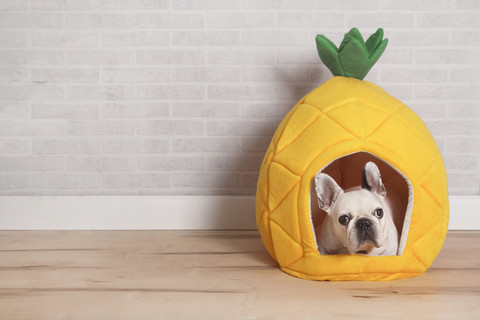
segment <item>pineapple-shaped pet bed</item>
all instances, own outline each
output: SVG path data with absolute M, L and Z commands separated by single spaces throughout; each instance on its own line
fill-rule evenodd
M 319 56 L 334 76 L 301 99 L 286 116 L 280 124 L 268 148 L 260 170 L 256 196 L 256 222 L 263 241 L 269 253 L 286 273 L 302 278 L 317 280 L 389 280 L 415 276 L 424 273 L 430 266 L 442 247 L 447 231 L 449 210 L 446 175 L 442 158 L 435 142 L 422 120 L 410 109 L 375 84 L 362 80 L 384 51 L 387 44 L 381 28 L 365 42 L 357 29 L 353 28 L 347 34 L 338 48 L 324 36 L 318 35 L 316 39 Z M 398 254 L 390 256 L 340 255 L 323 255 L 318 251 L 315 230 L 326 214 L 319 209 L 313 185 L 315 175 L 320 172 L 328 174 L 344 189 L 361 184 L 361 170 L 368 161 L 374 162 L 380 170 L 394 214 L 394 220 L 399 236 Z

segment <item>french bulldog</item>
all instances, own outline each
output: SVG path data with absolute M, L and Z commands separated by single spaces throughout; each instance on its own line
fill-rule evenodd
M 318 173 L 314 179 L 319 208 L 328 213 L 323 222 L 316 230 L 316 234 L 319 252 L 326 255 L 333 254 L 393 255 L 397 255 L 398 247 L 398 233 L 393 221 L 391 210 L 386 200 L 386 189 L 383 183 L 379 169 L 373 162 L 368 162 L 365 166 L 362 173 L 362 187 L 349 191 L 344 191 L 328 174 Z

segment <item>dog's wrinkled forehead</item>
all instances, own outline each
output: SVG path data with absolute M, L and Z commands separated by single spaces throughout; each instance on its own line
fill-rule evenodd
M 374 210 L 382 207 L 382 201 L 376 194 L 364 189 L 343 193 L 337 200 L 332 209 L 333 214 L 345 214 L 349 213 L 355 216 L 363 215 L 367 216 L 371 215 Z

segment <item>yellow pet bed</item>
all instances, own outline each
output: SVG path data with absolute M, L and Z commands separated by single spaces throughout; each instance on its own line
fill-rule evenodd
M 432 136 L 420 118 L 410 109 L 375 84 L 362 80 L 383 52 L 387 43 L 381 28 L 365 42 L 355 27 L 345 37 L 339 48 L 321 34 L 316 39 L 320 58 L 334 74 L 332 78 L 303 97 L 286 116 L 280 124 L 268 148 L 260 170 L 256 196 L 256 222 L 263 241 L 268 251 L 285 273 L 305 279 L 320 280 L 389 280 L 420 275 L 428 269 L 441 249 L 447 232 L 449 208 L 446 173 L 441 155 Z M 361 170 L 367 161 L 374 161 L 380 169 L 388 194 L 396 196 L 395 205 L 395 222 L 399 235 L 399 248 L 397 256 L 331 255 L 319 254 L 314 230 L 321 222 L 325 213 L 318 208 L 316 196 L 311 183 L 318 172 L 328 173 L 344 189 L 361 183 Z

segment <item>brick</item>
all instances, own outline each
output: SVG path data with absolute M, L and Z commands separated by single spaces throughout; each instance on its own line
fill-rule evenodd
M 132 157 L 109 157 L 87 156 L 78 156 L 74 157 L 67 157 L 67 171 L 95 171 L 99 172 L 108 171 L 131 171 L 135 169 L 136 165 L 136 159 Z
M 96 173 L 35 173 L 32 177 L 32 184 L 33 188 L 68 189 L 100 188 L 102 187 L 103 183 L 102 174 Z
M 137 3 L 137 7 L 140 9 L 168 9 L 170 6 L 170 0 L 138 0 Z
M 62 51 L 54 50 L 46 50 L 26 49 L 16 50 L 6 50 L 0 51 L 0 64 L 17 65 L 23 66 L 28 64 L 33 65 L 41 65 L 45 64 L 50 65 L 56 65 L 63 64 L 65 61 L 64 53 Z
M 478 172 L 470 172 L 462 173 L 447 171 L 447 181 L 449 182 L 449 186 L 454 186 L 461 191 L 459 194 L 464 195 L 469 194 L 464 190 L 469 190 L 469 192 L 473 192 L 474 189 L 477 193 L 473 193 L 470 195 L 474 195 L 478 196 L 480 176 Z
M 389 50 L 386 50 L 377 64 L 379 65 L 386 64 L 412 64 L 414 60 L 414 50 L 410 48 L 409 49 L 401 48 L 389 48 Z
M 131 86 L 121 85 L 72 85 L 67 87 L 67 99 L 72 100 L 78 101 L 83 100 L 131 100 L 135 98 L 135 87 Z
M 63 14 L 57 13 L 50 13 L 28 12 L 0 12 L 0 28 L 59 28 L 63 27 Z
M 173 0 L 172 5 L 173 9 L 182 10 L 187 10 L 208 9 L 240 9 L 240 0 Z
M 472 64 L 478 64 L 478 58 L 480 55 L 480 50 L 472 49 L 467 50 L 459 48 L 458 49 L 452 48 L 445 49 L 441 48 L 433 49 L 424 49 L 420 48 L 415 50 L 415 62 L 423 64 L 465 64 L 469 65 Z
M 446 150 L 450 153 L 480 153 L 480 137 L 470 136 L 459 136 L 455 137 L 447 137 L 447 146 Z
M 101 140 L 95 140 L 79 138 L 70 138 L 66 139 L 32 139 L 32 153 L 35 154 L 100 154 L 102 150 L 102 144 Z
M 241 111 L 242 117 L 247 118 L 273 118 L 271 117 L 283 118 L 293 107 L 297 102 L 293 100 L 291 101 L 268 102 L 248 103 L 244 104 Z
M 183 14 L 173 13 L 153 13 L 137 14 L 138 27 L 147 28 L 175 29 L 202 29 L 204 26 L 203 15 L 198 13 L 190 14 Z
M 99 69 L 95 68 L 66 68 L 63 67 L 59 68 L 31 68 L 31 78 L 33 82 L 40 83 L 95 83 L 99 81 Z
M 320 64 L 321 61 L 316 50 L 278 50 L 278 63 L 281 64 Z
M 129 119 L 133 118 L 168 117 L 170 112 L 170 106 L 166 103 L 105 103 L 103 106 L 103 114 L 104 118 L 125 118 Z
M 131 64 L 135 61 L 135 53 L 132 51 L 128 51 L 124 50 L 120 51 L 108 50 L 77 50 L 73 51 L 67 51 L 67 64 L 71 65 L 74 64 L 85 64 L 90 66 L 93 65 L 108 65 Z
M 4 48 L 11 47 L 25 47 L 29 45 L 29 40 L 30 38 L 28 33 L 26 32 L 21 32 L 4 31 L 0 32 L 0 42 Z
M 286 31 L 259 31 L 246 31 L 243 33 L 242 42 L 243 45 L 252 46 L 280 46 L 284 45 L 293 46 L 304 46 L 308 45 L 312 43 L 312 39 L 309 34 L 304 32 Z
M 131 122 L 123 121 L 112 121 L 90 120 L 73 120 L 68 122 L 68 134 L 73 135 L 133 135 L 135 131 L 135 123 Z
M 328 68 L 323 65 L 318 64 L 320 65 L 316 66 L 313 66 L 309 68 L 308 72 L 309 76 L 309 80 L 315 84 L 319 85 L 325 82 L 331 78 L 332 76 L 331 72 Z M 375 70 L 371 70 L 367 76 L 368 77 L 369 77 L 373 74 L 375 74 Z M 368 81 L 368 78 L 364 79 Z M 376 82 L 378 81 L 373 81 Z
M 41 1 L 34 1 L 31 3 L 32 9 L 51 10 L 65 10 L 78 9 L 83 10 L 100 8 L 103 0 L 66 0 L 62 1 L 54 0 L 43 0 Z
M 239 142 L 237 138 L 220 138 L 211 137 L 207 138 L 200 138 L 178 139 L 172 139 L 172 146 L 173 152 L 180 153 L 208 153 L 219 152 L 226 153 L 237 152 L 240 150 L 239 146 Z
M 326 3 L 317 1 L 313 1 L 313 9 L 334 10 L 372 10 L 376 10 L 380 7 L 381 1 L 379 0 L 367 0 L 360 3 L 355 0 L 339 0 Z M 295 3 L 295 0 L 291 0 L 292 3 Z
M 296 85 L 290 84 L 291 85 L 278 86 L 276 89 L 276 96 L 281 100 L 286 101 L 284 100 L 291 101 L 298 101 L 309 92 L 313 90 L 316 86 L 309 83 L 305 83 L 307 84 L 300 85 Z
M 480 44 L 480 32 L 476 30 L 453 30 L 451 34 L 451 44 L 455 46 L 479 46 Z
M 138 165 L 140 170 L 167 171 L 201 171 L 205 169 L 204 159 L 200 157 L 167 157 L 163 156 L 161 157 L 139 157 L 138 161 Z
M 61 104 L 44 103 L 40 104 L 32 104 L 32 118 L 37 119 L 93 119 L 98 118 L 99 114 L 99 106 L 96 104 Z
M 5 102 L 0 104 L 0 118 L 9 118 L 13 119 L 17 118 L 29 118 L 30 116 L 30 107 L 28 103 L 22 102 Z
M 65 94 L 63 86 L 53 85 L 31 84 L 21 84 L 17 85 L 6 85 L 0 86 L 0 100 L 64 100 Z
M 7 173 L 3 174 L 0 174 L 0 189 L 4 190 L 15 189 L 27 189 L 31 188 L 31 176 L 30 174 L 18 173 Z
M 416 102 L 418 103 L 409 104 L 409 107 L 423 119 L 433 119 L 446 118 L 447 114 L 447 104 L 437 103 L 422 103 Z
M 13 138 L 7 139 L 3 138 L 1 139 L 0 140 L 0 152 L 2 155 L 5 154 L 22 154 L 29 153 L 30 151 L 30 142 L 26 139 L 19 139 Z
M 172 112 L 173 116 L 184 117 L 237 117 L 239 114 L 239 108 L 237 103 L 185 103 L 174 103 L 172 106 Z
M 170 186 L 170 175 L 165 173 L 106 173 L 104 179 L 104 186 L 107 188 L 165 188 Z
M 180 187 L 207 188 L 212 187 L 216 188 L 235 187 L 238 185 L 238 177 L 236 173 L 217 172 L 219 173 L 211 172 L 208 173 L 202 172 L 197 173 L 194 172 L 190 173 L 172 173 L 172 187 Z
M 417 99 L 452 99 L 457 100 L 480 99 L 480 88 L 477 84 L 454 85 L 437 85 L 423 84 L 425 85 L 416 84 L 414 90 L 414 97 Z
M 412 28 L 414 25 L 415 13 L 395 12 L 376 12 L 374 13 L 361 13 L 347 14 L 346 19 L 346 25 L 350 26 L 354 26 L 358 28 L 378 28 L 378 26 L 383 26 L 388 29 L 395 28 Z M 366 40 L 371 33 L 365 33 L 361 32 Z M 391 37 L 388 34 L 387 37 Z
M 398 31 L 394 30 L 389 31 L 388 36 L 387 36 L 390 40 L 388 46 L 392 48 L 395 47 L 417 47 L 440 46 L 448 46 L 449 42 L 449 38 L 445 36 L 445 31 L 427 30 L 407 30 Z
M 239 176 L 239 187 L 251 189 L 251 195 L 254 195 L 257 186 L 258 178 L 258 173 L 240 173 Z
M 137 91 L 138 89 L 138 99 L 179 99 L 192 100 L 203 99 L 204 94 L 204 90 L 203 86 L 197 85 L 139 85 Z
M 230 29 L 235 28 L 239 28 L 243 29 L 248 28 L 257 28 L 274 27 L 275 16 L 271 13 L 234 13 L 216 12 L 212 12 L 207 14 L 207 26 L 213 28 L 226 28 Z
M 381 79 L 382 81 L 391 82 L 414 83 L 422 82 L 423 83 L 443 83 L 447 82 L 448 70 L 446 69 L 430 69 L 420 68 L 382 68 L 380 71 Z
M 480 27 L 480 21 L 477 13 L 469 12 L 460 12 L 451 11 L 447 13 L 430 12 L 426 13 L 418 12 L 417 15 L 417 25 L 421 28 L 463 28 L 461 27 L 470 28 L 476 28 Z
M 43 121 L 20 120 L 17 119 L 13 120 L 0 120 L 0 136 L 62 136 L 66 134 L 66 124 L 62 122 L 56 121 L 49 121 L 41 120 Z
M 212 64 L 221 64 L 244 65 L 275 65 L 275 55 L 274 51 L 264 51 L 232 50 L 213 50 L 208 52 L 208 62 Z
M 311 26 L 318 28 L 338 28 L 343 29 L 345 24 L 345 14 L 336 12 L 318 12 L 314 11 L 312 14 L 312 21 Z
M 241 77 L 241 72 L 239 67 L 226 67 L 211 66 L 207 67 L 190 67 L 174 68 L 173 79 L 176 82 L 239 82 Z
M 312 13 L 304 11 L 288 11 L 286 12 L 279 12 L 277 15 L 277 23 L 279 27 L 312 27 Z
M 142 135 L 202 135 L 204 130 L 204 125 L 203 121 L 181 120 L 152 120 L 148 121 L 140 121 L 138 124 L 138 133 Z
M 480 134 L 480 128 L 478 125 L 477 121 L 459 120 L 439 120 L 435 121 L 426 121 L 427 126 L 430 130 L 433 136 L 471 136 Z
M 241 140 L 241 151 L 244 152 L 252 152 L 264 154 L 266 151 L 270 143 L 271 139 L 270 137 L 243 137 Z
M 478 68 L 456 68 L 452 67 L 450 70 L 450 80 L 453 82 L 471 82 L 473 81 L 477 83 L 480 82 L 480 67 Z
M 0 67 L 0 82 L 10 82 L 8 83 L 17 82 L 26 82 L 30 76 L 30 73 L 28 68 L 23 67 L 19 66 L 14 66 L 16 67 Z
M 119 154 L 154 153 L 152 154 L 163 153 L 167 153 L 169 150 L 169 141 L 165 139 L 141 139 L 115 140 L 109 139 L 111 140 L 103 140 L 103 153 L 110 154 L 118 153 Z
M 61 33 L 48 31 L 50 32 L 32 32 L 32 45 L 42 47 L 91 47 L 99 45 L 99 35 L 94 33 L 63 32 Z
M 448 154 L 444 156 L 445 169 L 448 170 L 476 170 L 480 169 L 479 166 L 479 155 L 475 154 L 475 155 L 470 154 L 454 155 Z
M 164 46 L 169 44 L 170 40 L 169 31 L 147 30 L 139 30 L 141 31 L 116 32 L 112 33 L 112 32 L 103 33 L 102 38 L 102 42 L 103 46 L 107 47 L 120 46 L 120 47 L 127 46 L 133 46 L 137 47 L 144 46 Z
M 137 63 L 142 64 L 168 64 L 183 65 L 181 64 L 190 65 L 196 65 L 203 64 L 205 60 L 205 55 L 203 51 L 197 50 L 137 50 Z
M 208 98 L 212 99 L 233 100 L 256 100 L 271 99 L 275 97 L 276 93 L 275 87 L 265 86 L 222 86 L 208 86 Z
M 272 136 L 276 128 L 276 124 L 269 121 L 212 121 L 207 123 L 207 131 L 208 135 L 217 136 L 221 135 L 230 136 Z
M 136 18 L 134 15 L 126 14 L 118 14 L 96 13 L 82 13 L 78 14 L 66 14 L 66 23 L 67 27 L 72 28 L 96 28 L 94 29 L 103 28 L 129 28 L 135 26 L 136 22 Z
M 65 171 L 65 161 L 64 157 L 56 156 L 11 156 L 2 156 L 0 159 L 0 171 Z
M 116 68 L 109 67 L 102 69 L 102 78 L 103 82 L 112 83 L 147 83 L 166 82 L 170 82 L 170 69 L 166 67 L 140 67 Z
M 296 66 L 294 67 L 284 67 L 280 68 L 276 67 L 247 67 L 243 68 L 243 79 L 247 81 L 274 82 L 279 81 L 281 78 L 285 82 L 290 82 L 307 81 L 309 78 L 309 68 L 305 66 Z
M 137 1 L 135 0 L 102 0 L 102 8 L 109 9 L 135 9 L 137 6 Z
M 237 31 L 211 30 L 192 30 L 187 31 L 172 31 L 172 41 L 174 45 L 199 46 L 227 46 L 238 45 L 240 42 L 240 33 Z
M 243 8 L 248 9 L 311 9 L 313 1 L 311 0 L 298 1 L 292 0 L 243 0 Z
M 475 9 L 480 9 L 480 4 L 478 1 L 474 0 L 454 0 L 453 3 L 453 8 L 456 9 L 468 10 Z
M 449 105 L 448 110 L 448 115 L 451 117 L 469 119 L 480 118 L 480 110 L 478 107 L 478 103 L 474 102 L 475 103 L 469 103 L 453 102 Z
M 219 156 L 211 157 L 207 158 L 207 169 L 211 171 L 253 171 L 258 172 L 262 161 L 264 157 L 254 156 L 249 156 L 240 154 L 234 157 Z
M 382 8 L 392 10 L 405 10 L 405 11 L 409 10 L 413 11 L 422 10 L 436 11 L 441 10 L 450 10 L 450 0 L 421 1 L 411 0 L 404 0 L 400 2 L 394 1 L 387 1 L 383 0 L 382 3 Z
M 11 10 L 23 10 L 27 9 L 29 5 L 29 1 L 27 0 L 2 0 L 4 1 L 0 2 L 0 10 L 4 11 Z

